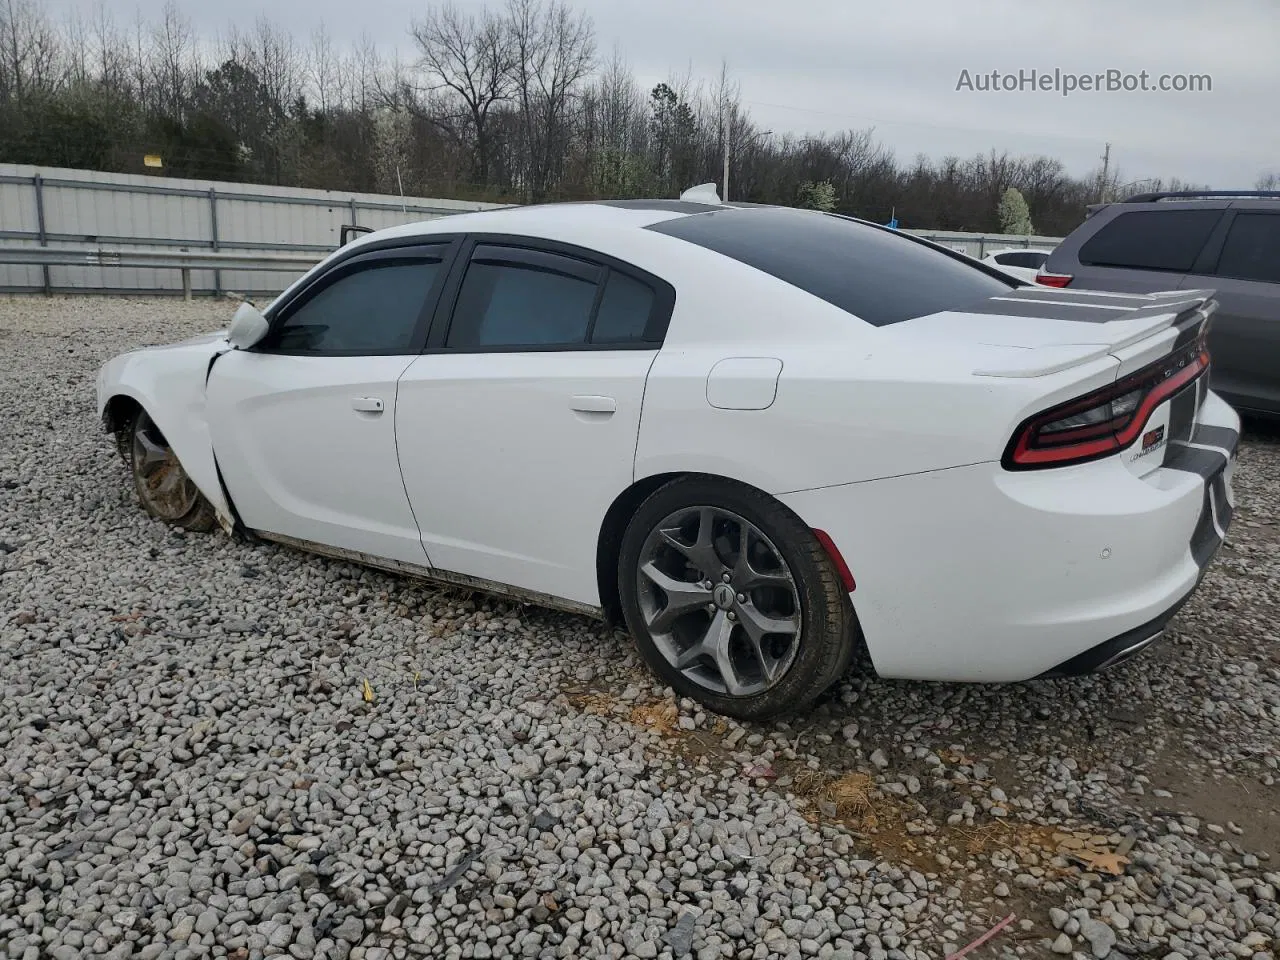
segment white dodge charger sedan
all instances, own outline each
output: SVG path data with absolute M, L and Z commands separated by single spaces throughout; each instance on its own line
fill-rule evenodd
M 1215 304 L 1210 290 L 1122 295 L 1027 287 L 962 255 L 869 222 L 811 211 L 720 202 L 700 198 L 554 204 L 465 214 L 374 232 L 332 253 L 261 311 L 242 304 L 227 331 L 117 356 L 98 377 L 98 404 L 151 515 L 193 529 L 224 529 L 378 567 L 501 593 L 625 623 L 650 667 L 677 691 L 729 716 L 761 718 L 808 704 L 844 672 L 860 643 L 880 676 L 997 682 L 1089 672 L 1125 659 L 1151 642 L 1192 592 L 1228 530 L 1239 419 L 1207 386 L 1206 330 Z

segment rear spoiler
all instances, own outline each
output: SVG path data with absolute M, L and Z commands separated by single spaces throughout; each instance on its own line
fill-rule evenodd
M 1212 289 L 1197 289 L 1186 291 L 1168 291 L 1139 295 L 1109 295 L 1101 293 L 1076 293 L 1077 304 L 1090 297 L 1132 300 L 1136 305 L 1120 317 L 1113 312 L 1086 318 L 1083 310 L 1073 310 L 1073 318 L 1093 322 L 1128 324 L 1124 334 L 1101 338 L 1083 334 L 1079 344 L 1054 344 L 1028 349 L 1020 347 L 1008 349 L 1006 357 L 973 370 L 974 376 L 1023 379 L 1037 378 L 1077 366 L 1135 344 L 1171 326 L 1182 332 L 1208 321 L 1218 306 Z M 993 299 L 1015 302 L 1026 295 L 1025 291 Z M 1058 296 L 1059 290 L 1045 292 L 1045 297 Z

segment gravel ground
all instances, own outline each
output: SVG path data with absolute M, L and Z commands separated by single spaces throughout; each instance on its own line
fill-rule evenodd
M 0 299 L 0 956 L 34 960 L 104 954 L 113 957 L 698 957 L 944 958 L 1014 914 L 972 957 L 1274 958 L 1280 948 L 1280 828 L 1277 747 L 1280 731 L 1280 433 L 1254 430 L 1239 455 L 1237 525 L 1200 591 L 1156 648 L 1105 676 L 995 687 L 881 681 L 852 674 L 810 713 L 767 725 L 731 724 L 670 699 L 643 671 L 627 640 L 590 621 L 432 587 L 279 548 L 179 533 L 146 518 L 92 410 L 97 365 L 122 349 L 217 328 L 231 316 L 228 304 L 81 299 Z

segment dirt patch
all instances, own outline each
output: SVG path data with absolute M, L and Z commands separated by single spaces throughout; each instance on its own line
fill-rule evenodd
M 1280 783 L 1267 786 L 1256 779 L 1200 769 L 1200 761 L 1174 745 L 1162 754 L 1150 770 L 1153 782 L 1160 783 L 1172 797 L 1160 797 L 1150 794 L 1138 799 L 1138 806 L 1154 815 L 1173 817 L 1191 816 L 1201 821 L 1198 831 L 1202 838 L 1214 841 L 1228 840 L 1256 854 L 1265 854 L 1273 863 L 1280 862 Z
M 678 732 L 678 724 L 679 712 L 675 703 L 667 701 L 640 705 L 631 709 L 629 716 L 630 723 L 649 729 L 662 736 L 670 736 Z

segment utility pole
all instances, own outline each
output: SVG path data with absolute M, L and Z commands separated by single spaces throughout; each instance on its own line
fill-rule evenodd
M 730 158 L 730 129 L 727 106 L 722 106 L 723 168 L 721 202 L 728 202 Z
M 1106 202 L 1106 197 L 1109 169 L 1109 157 L 1111 144 L 1107 141 L 1102 159 L 1103 163 L 1099 201 Z
M 723 183 L 721 201 L 726 203 L 728 199 L 728 191 L 730 156 L 730 139 L 731 127 L 726 125 L 724 131 L 724 152 Z M 765 130 L 756 132 L 744 137 L 744 146 L 754 144 L 760 137 L 766 137 L 772 135 L 772 130 Z

